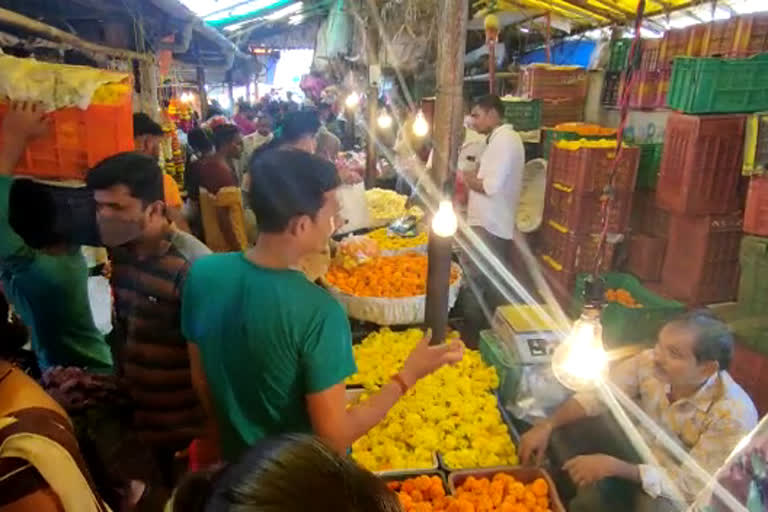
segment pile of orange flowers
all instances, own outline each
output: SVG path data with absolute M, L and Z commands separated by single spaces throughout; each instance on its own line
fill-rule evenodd
M 426 294 L 427 256 L 422 253 L 407 253 L 402 255 L 374 258 L 353 268 L 346 268 L 336 265 L 332 265 L 325 277 L 327 282 L 344 293 L 361 297 L 374 297 L 397 298 L 418 296 Z M 451 283 L 459 277 L 456 268 L 452 268 L 451 277 Z
M 396 492 L 405 512 L 550 512 L 549 487 L 546 479 L 540 478 L 527 485 L 504 473 L 498 473 L 492 479 L 469 477 L 456 491 L 456 496 L 446 496 L 442 480 L 436 476 L 420 476 L 400 482 L 388 482 L 389 488 Z
M 621 288 L 616 289 L 607 289 L 604 294 L 604 297 L 607 302 L 617 303 L 625 307 L 633 309 L 641 308 L 644 306 L 637 302 L 630 292 Z
M 527 485 L 504 473 L 497 473 L 490 482 L 487 478 L 477 479 L 471 476 L 456 490 L 455 507 L 446 509 L 447 512 L 491 511 L 508 512 L 550 512 L 549 491 L 549 485 L 545 479 L 539 478 Z

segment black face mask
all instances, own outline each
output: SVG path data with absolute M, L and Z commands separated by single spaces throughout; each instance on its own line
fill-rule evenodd
M 127 244 L 137 239 L 142 235 L 143 227 L 141 220 L 137 219 L 133 220 L 127 220 L 108 217 L 98 217 L 97 221 L 98 223 L 100 236 L 102 244 L 107 247 L 118 247 Z

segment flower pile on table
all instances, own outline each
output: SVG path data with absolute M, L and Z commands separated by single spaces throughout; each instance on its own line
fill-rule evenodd
M 390 411 L 384 420 L 366 435 L 353 444 L 352 455 L 362 466 L 375 471 L 433 467 L 434 453 L 439 451 L 446 465 L 453 469 L 518 464 L 517 453 L 507 427 L 503 421 L 493 390 L 498 387 L 499 381 L 495 369 L 486 365 L 478 351 L 466 350 L 463 360 L 456 365 L 445 367 L 418 382 Z M 359 384 L 364 386 L 367 392 L 374 392 L 401 368 L 407 356 L 424 334 L 416 328 L 397 333 L 385 328 L 367 337 L 354 351 L 359 372 L 348 380 L 348 384 Z M 456 339 L 457 333 L 452 333 L 451 338 Z
M 415 237 L 405 237 L 390 233 L 387 227 L 383 227 L 370 232 L 366 236 L 376 242 L 382 251 L 400 251 L 410 249 L 415 249 L 425 247 L 428 241 L 428 233 L 424 231 L 419 232 Z

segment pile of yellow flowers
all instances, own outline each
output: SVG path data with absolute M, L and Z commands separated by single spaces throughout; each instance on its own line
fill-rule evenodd
M 359 464 L 374 471 L 433 467 L 433 454 L 440 451 L 446 464 L 453 469 L 518 464 L 517 454 L 492 392 L 500 384 L 495 369 L 486 365 L 477 351 L 466 350 L 463 360 L 456 365 L 445 367 L 418 382 L 389 412 L 385 419 L 352 446 L 352 455 Z M 362 384 L 368 392 L 375 391 L 399 370 L 413 347 L 424 335 L 418 328 L 396 333 L 385 328 L 371 335 L 354 349 L 359 372 L 348 381 Z M 368 397 L 364 393 L 361 402 Z
M 428 241 L 428 233 L 425 231 L 420 232 L 416 237 L 403 237 L 396 235 L 391 235 L 386 227 L 383 227 L 370 232 L 366 236 L 376 242 L 381 250 L 386 251 L 399 251 L 407 249 L 417 248 L 426 245 Z
M 122 103 L 127 100 L 132 89 L 129 84 L 121 83 L 109 83 L 100 87 L 95 91 L 91 100 L 91 104 L 102 105 L 114 105 Z
M 377 188 L 373 188 L 365 192 L 370 216 L 372 221 L 376 223 L 393 220 L 405 214 L 405 205 L 407 201 L 407 196 L 396 193 L 395 191 Z

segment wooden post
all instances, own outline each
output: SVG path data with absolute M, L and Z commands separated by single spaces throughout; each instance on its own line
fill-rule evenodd
M 463 101 L 464 57 L 465 53 L 468 10 L 468 3 L 463 0 L 444 0 L 441 5 L 438 22 L 438 33 L 443 35 L 438 40 L 437 62 L 436 67 L 437 89 L 433 127 L 433 136 L 434 150 L 431 177 L 438 190 L 443 191 L 448 180 L 455 172 L 459 149 L 462 142 Z
M 201 121 L 204 121 L 206 119 L 208 111 L 208 104 L 207 93 L 205 87 L 205 69 L 201 66 L 197 66 L 197 83 L 199 91 L 200 104 L 201 108 Z

